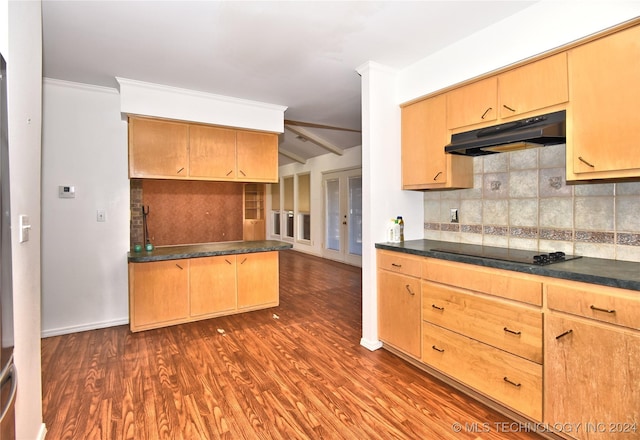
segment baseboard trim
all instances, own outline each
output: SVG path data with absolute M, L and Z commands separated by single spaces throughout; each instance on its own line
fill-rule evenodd
M 62 335 L 67 334 L 99 329 L 129 324 L 129 317 L 125 318 L 117 319 L 107 321 L 85 324 L 76 326 L 63 327 L 54 329 L 50 329 L 41 331 L 41 337 L 44 338 Z
M 44 440 L 47 432 L 46 425 L 43 423 L 42 423 L 39 430 L 38 434 L 36 438 L 38 440 Z
M 365 338 L 361 338 L 360 343 L 363 346 L 371 351 L 374 351 L 380 349 L 383 345 L 381 341 L 377 340 L 369 340 Z

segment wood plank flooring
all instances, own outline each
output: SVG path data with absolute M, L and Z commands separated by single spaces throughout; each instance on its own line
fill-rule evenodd
M 133 334 L 124 326 L 46 338 L 42 342 L 43 394 L 44 421 L 48 430 L 47 439 L 133 439 L 140 440 L 171 439 L 465 439 L 481 440 L 508 439 L 538 439 L 535 434 L 523 432 L 498 432 L 494 423 L 511 422 L 503 416 L 476 402 L 384 350 L 370 351 L 359 345 L 361 334 L 361 269 L 292 251 L 283 251 L 280 256 L 281 290 L 280 307 Z M 454 423 L 462 424 L 462 432 L 455 432 Z M 479 432 L 469 432 L 475 423 Z

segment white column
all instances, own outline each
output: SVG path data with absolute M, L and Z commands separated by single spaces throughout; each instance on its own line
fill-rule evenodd
M 376 260 L 375 243 L 385 241 L 385 231 L 389 220 L 401 214 L 405 221 L 405 236 L 406 240 L 423 238 L 423 224 L 424 220 L 423 197 L 422 192 L 401 191 L 401 149 L 400 108 L 396 96 L 396 71 L 379 64 L 369 62 L 358 69 L 362 79 L 362 136 L 363 206 L 362 303 L 363 316 L 361 345 L 371 350 L 379 349 L 382 343 L 378 340 Z

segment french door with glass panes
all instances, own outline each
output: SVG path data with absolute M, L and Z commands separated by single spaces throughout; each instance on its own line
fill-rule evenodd
M 327 173 L 323 175 L 324 205 L 324 232 L 323 257 L 354 265 L 361 266 L 362 246 L 362 185 L 361 168 Z

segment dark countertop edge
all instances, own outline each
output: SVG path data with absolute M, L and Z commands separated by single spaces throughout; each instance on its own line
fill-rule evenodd
M 608 266 L 613 269 L 618 265 L 638 264 L 640 270 L 640 264 L 631 262 L 620 262 L 616 260 L 609 260 L 585 257 L 576 260 L 544 266 L 532 265 L 477 257 L 446 253 L 412 247 L 405 247 L 400 243 L 376 243 L 375 248 L 414 255 L 499 269 L 509 270 L 517 272 L 554 278 L 582 282 L 611 287 L 640 291 L 640 276 L 636 276 L 637 279 L 625 279 L 592 272 L 594 263 L 602 266 Z M 436 243 L 445 243 L 425 240 L 424 243 L 431 243 L 435 245 L 428 247 L 437 247 Z M 602 272 L 616 272 L 608 270 L 604 267 Z M 420 240 L 412 240 L 413 244 Z
M 237 246 L 228 242 L 161 247 L 156 248 L 151 252 L 143 251 L 139 253 L 131 252 L 127 252 L 127 258 L 129 263 L 139 263 L 183 259 L 196 258 L 214 256 L 244 254 L 251 253 L 277 251 L 290 249 L 294 246 L 290 243 L 269 240 L 268 241 L 252 242 L 237 242 Z M 175 248 L 176 252 L 171 252 L 171 248 Z

